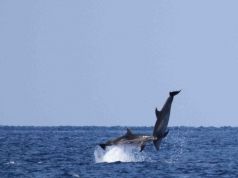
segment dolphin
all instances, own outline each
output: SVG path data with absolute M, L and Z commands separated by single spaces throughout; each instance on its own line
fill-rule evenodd
M 146 142 L 152 141 L 156 139 L 158 139 L 153 136 L 150 136 L 137 134 L 133 134 L 131 130 L 128 127 L 127 129 L 127 133 L 124 135 L 117 138 L 113 139 L 101 144 L 99 144 L 101 148 L 103 148 L 105 150 L 107 146 L 117 145 L 121 145 L 130 144 L 136 145 L 140 147 L 140 151 L 144 151 L 143 150 L 145 146 Z
M 174 96 L 178 94 L 181 90 L 180 91 L 176 91 L 170 92 L 170 95 L 166 101 L 164 105 L 160 111 L 156 108 L 155 110 L 156 118 L 157 118 L 153 131 L 153 136 L 157 138 L 158 139 L 153 140 L 153 142 L 157 150 L 159 150 L 162 139 L 166 137 L 169 131 L 168 129 L 167 131 L 168 121 L 169 123 L 170 112 Z
M 179 91 L 174 91 L 169 93 L 169 96 L 166 101 L 160 112 L 156 107 L 155 111 L 156 117 L 157 118 L 153 131 L 153 135 L 151 136 L 139 134 L 134 134 L 128 127 L 126 134 L 122 136 L 109 140 L 107 142 L 99 144 L 100 147 L 105 150 L 107 146 L 118 145 L 132 144 L 140 147 L 140 151 L 143 151 L 145 146 L 147 142 L 153 141 L 154 145 L 156 148 L 156 150 L 159 150 L 162 139 L 166 137 L 169 131 L 167 128 L 169 120 L 171 107 L 173 100 L 174 96 L 178 94 L 181 90 Z

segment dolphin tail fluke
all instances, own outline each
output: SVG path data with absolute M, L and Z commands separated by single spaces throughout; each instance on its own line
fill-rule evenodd
M 177 91 L 170 92 L 170 96 L 173 97 L 179 93 L 180 93 L 181 90 Z

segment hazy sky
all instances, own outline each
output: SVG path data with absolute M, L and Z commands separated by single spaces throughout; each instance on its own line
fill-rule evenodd
M 168 96 L 168 91 L 182 89 L 181 93 L 174 99 L 169 126 L 224 126 L 238 126 L 238 19 L 238 0 L 216 0 L 176 0 L 172 1 L 168 0 L 141 1 L 137 0 L 83 0 L 52 0 L 16 1 L 0 0 L 0 125 L 95 125 L 152 126 L 155 121 L 154 110 L 156 106 L 160 109 Z

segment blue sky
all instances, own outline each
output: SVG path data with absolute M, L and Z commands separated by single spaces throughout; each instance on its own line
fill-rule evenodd
M 168 96 L 168 91 L 182 89 L 181 94 L 174 99 L 169 126 L 238 126 L 238 113 L 237 106 L 238 94 L 237 71 L 238 61 L 238 20 L 237 1 L 204 0 L 196 1 L 187 0 L 175 1 L 166 0 L 142 1 L 135 0 L 131 1 L 113 1 L 109 0 L 95 1 L 88 0 L 84 1 L 61 1 L 57 0 L 47 1 L 0 1 L 0 79 L 1 83 L 0 92 L 0 125 L 96 125 L 151 126 L 155 123 L 154 107 L 161 108 Z

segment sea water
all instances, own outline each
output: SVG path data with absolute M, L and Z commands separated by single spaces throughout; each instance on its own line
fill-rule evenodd
M 97 145 L 112 138 L 123 135 L 126 131 L 126 127 L 14 127 L 2 126 L 0 129 L 0 178 L 11 177 L 30 177 L 38 178 L 51 177 L 55 178 L 68 177 L 94 177 L 98 178 L 103 177 L 238 177 L 238 128 L 226 127 L 214 128 L 216 127 L 200 127 L 196 128 L 190 127 L 170 127 L 168 136 L 162 142 L 160 150 L 156 151 L 152 143 L 148 143 L 142 153 L 136 146 L 131 145 L 111 146 L 104 151 Z M 132 132 L 148 135 L 152 134 L 153 127 L 132 127 Z

